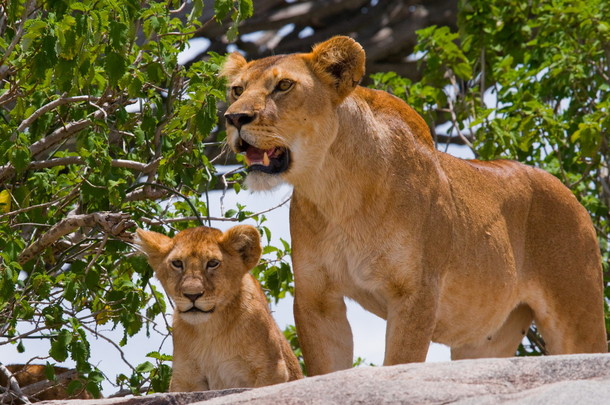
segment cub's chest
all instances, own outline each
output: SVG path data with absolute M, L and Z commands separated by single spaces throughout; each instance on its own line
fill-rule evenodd
M 251 374 L 249 365 L 242 359 L 238 356 L 225 356 L 211 353 L 201 358 L 200 361 L 201 378 L 207 381 L 210 390 L 224 389 L 238 387 L 249 387 L 253 385 L 253 378 Z

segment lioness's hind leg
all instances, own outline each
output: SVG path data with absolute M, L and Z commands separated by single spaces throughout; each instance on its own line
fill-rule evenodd
M 533 312 L 529 306 L 525 304 L 519 304 L 510 314 L 502 326 L 496 332 L 489 336 L 484 336 L 482 340 L 476 344 L 472 344 L 451 348 L 451 356 L 452 360 L 466 359 L 471 358 L 504 357 L 510 357 L 515 355 L 517 349 L 525 334 L 526 334 L 533 319 Z
M 591 288 L 591 294 L 577 297 L 567 294 L 556 294 L 546 301 L 533 304 L 534 318 L 536 325 L 544 340 L 549 354 L 602 353 L 609 351 L 603 316 L 603 310 L 600 299 Z

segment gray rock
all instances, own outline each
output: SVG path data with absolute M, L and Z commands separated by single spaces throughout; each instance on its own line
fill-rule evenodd
M 203 393 L 181 394 L 168 394 L 128 399 L 77 401 L 60 401 L 64 404 L 86 403 L 90 405 L 145 405 L 149 405 L 194 403 L 200 405 L 237 404 L 387 404 L 475 404 L 479 405 L 504 404 L 530 404 L 534 405 L 559 404 L 610 404 L 610 354 L 585 354 L 583 355 L 535 357 L 524 358 L 467 360 L 443 363 L 428 363 L 412 364 L 389 367 L 362 367 L 273 386 L 239 392 L 216 391 L 216 397 L 196 397 Z

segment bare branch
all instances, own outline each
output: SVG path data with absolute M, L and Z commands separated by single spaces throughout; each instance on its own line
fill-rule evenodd
M 27 128 L 38 118 L 47 112 L 52 110 L 59 106 L 71 103 L 85 101 L 91 102 L 92 101 L 98 101 L 99 98 L 86 95 L 82 95 L 84 96 L 61 97 L 44 105 L 37 110 L 24 120 L 22 122 L 17 129 L 16 132 L 21 132 Z
M 9 391 L 7 394 L 12 395 L 16 397 L 21 401 L 26 404 L 30 404 L 31 403 L 27 397 L 21 389 L 17 381 L 12 373 L 0 362 L 0 373 L 4 375 L 8 381 Z
M 62 237 L 72 232 L 81 227 L 91 227 L 100 226 L 104 232 L 116 237 L 131 239 L 129 235 L 120 235 L 129 227 L 134 226 L 133 222 L 129 220 L 130 214 L 106 212 L 97 212 L 97 213 L 81 215 L 73 215 L 66 218 L 56 224 L 35 242 L 23 250 L 17 259 L 20 264 L 24 264 L 35 257 L 46 248 Z
M 33 170 L 59 166 L 76 165 L 81 165 L 85 164 L 84 160 L 79 156 L 72 156 L 68 157 L 31 162 L 28 168 Z M 129 160 L 119 159 L 114 159 L 110 162 L 112 167 L 126 168 L 141 172 L 146 174 L 155 170 L 158 166 L 161 159 L 158 159 L 148 164 Z
M 171 192 L 161 189 L 156 189 L 149 187 L 145 187 L 140 189 L 130 192 L 126 195 L 125 200 L 126 202 L 146 200 L 156 200 L 167 197 Z
M 68 124 L 59 128 L 41 140 L 36 142 L 30 146 L 30 153 L 35 157 L 53 146 L 94 123 L 91 119 L 83 119 Z

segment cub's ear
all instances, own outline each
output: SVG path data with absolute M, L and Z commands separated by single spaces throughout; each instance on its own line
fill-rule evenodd
M 365 53 L 361 45 L 351 38 L 346 36 L 336 36 L 315 46 L 310 54 L 313 70 L 321 79 L 334 87 L 338 94 L 338 102 L 352 92 L 360 82 L 365 72 Z
M 229 82 L 233 81 L 233 80 L 242 69 L 246 66 L 247 62 L 246 60 L 239 52 L 235 51 L 227 56 L 227 58 L 220 72 L 220 76 L 227 78 Z
M 154 267 L 169 253 L 173 245 L 173 240 L 168 236 L 152 231 L 148 231 L 138 228 L 136 230 L 137 236 L 134 241 L 139 250 L 148 256 L 149 263 Z
M 221 244 L 227 251 L 239 254 L 248 270 L 249 270 L 256 266 L 261 256 L 262 251 L 259 232 L 253 227 L 249 225 L 238 225 L 227 230 L 223 235 Z

